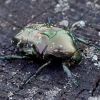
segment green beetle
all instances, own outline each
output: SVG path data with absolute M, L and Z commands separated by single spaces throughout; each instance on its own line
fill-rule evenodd
M 28 80 L 26 80 L 24 84 L 26 84 L 33 78 L 46 66 L 52 62 L 52 60 L 56 59 L 61 59 L 62 63 L 62 66 L 64 70 L 71 79 L 73 83 L 77 86 L 78 86 L 71 73 L 68 67 L 77 64 L 79 64 L 81 61 L 82 56 L 80 51 L 77 45 L 77 40 L 88 45 L 93 46 L 99 50 L 100 50 L 100 48 L 83 40 L 80 38 L 78 38 L 74 37 L 72 33 L 61 28 L 56 27 L 49 22 L 49 23 L 44 24 L 38 23 L 30 23 L 23 28 L 18 34 L 13 37 L 12 42 L 19 50 L 19 51 L 23 51 L 25 54 L 25 56 L 18 56 L 14 55 L 10 56 L 0 57 L 0 59 L 6 59 L 17 58 L 21 59 L 26 58 L 30 58 L 30 56 L 28 55 L 34 56 L 34 55 L 39 58 L 47 61 L 47 63 L 46 63 L 39 68 L 36 72 L 36 73 L 31 76 Z

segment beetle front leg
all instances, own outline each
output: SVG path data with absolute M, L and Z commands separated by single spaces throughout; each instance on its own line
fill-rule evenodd
M 78 85 L 72 75 L 71 72 L 68 67 L 67 67 L 65 62 L 63 62 L 62 65 L 63 69 L 67 74 L 68 76 L 74 84 L 74 85 L 78 87 Z
M 17 59 L 25 59 L 26 57 L 26 59 L 30 57 L 26 56 L 23 56 L 13 55 L 10 55 L 6 56 L 0 56 L 0 60 L 4 60 Z
M 44 64 L 40 67 L 39 68 L 35 73 L 36 74 L 31 75 L 24 83 L 23 86 L 27 84 L 40 73 L 42 70 L 43 69 L 49 64 L 52 62 L 50 61 L 48 61 L 48 62 Z
M 95 47 L 96 49 L 100 51 L 100 47 L 97 46 L 88 42 L 88 41 L 83 40 L 85 39 L 80 38 L 76 38 L 77 41 L 78 39 L 78 41 L 83 43 L 87 45 Z

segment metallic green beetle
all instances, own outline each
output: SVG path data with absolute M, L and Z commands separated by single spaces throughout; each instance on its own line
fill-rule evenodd
M 74 37 L 72 33 L 71 35 L 71 32 L 64 30 L 64 29 L 53 26 L 51 23 L 44 24 L 38 23 L 30 23 L 22 29 L 18 34 L 13 37 L 12 42 L 19 50 L 19 51 L 23 51 L 25 54 L 25 56 L 18 56 L 14 55 L 10 56 L 0 57 L 0 59 L 6 59 L 17 58 L 21 59 L 26 58 L 30 58 L 29 54 L 34 56 L 34 55 L 39 58 L 47 61 L 47 63 L 46 63 L 39 68 L 36 72 L 36 73 L 31 76 L 28 80 L 26 80 L 24 84 L 26 84 L 33 78 L 46 66 L 52 62 L 52 60 L 56 59 L 57 58 L 61 59 L 62 63 L 62 66 L 64 70 L 71 79 L 73 83 L 77 86 L 78 86 L 71 73 L 68 67 L 72 65 L 79 64 L 81 61 L 82 56 L 80 51 L 77 45 L 77 40 L 88 45 L 93 46 L 99 50 L 100 50 L 100 48 L 83 40 L 79 38 Z

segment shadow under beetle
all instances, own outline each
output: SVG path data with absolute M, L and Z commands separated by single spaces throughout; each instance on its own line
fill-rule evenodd
M 99 50 L 100 52 L 100 48 L 93 44 L 91 44 L 84 40 L 80 38 L 75 37 L 70 31 L 65 30 L 61 28 L 56 27 L 50 23 L 50 20 L 47 21 L 49 22 L 45 24 L 37 23 L 30 23 L 23 28 L 19 33 L 12 38 L 12 43 L 20 50 L 18 51 L 22 51 L 26 54 L 23 56 L 13 55 L 5 56 L 1 56 L 0 59 L 14 59 L 12 58 L 21 59 L 30 58 L 31 56 L 35 56 L 39 58 L 48 61 L 45 64 L 40 67 L 39 68 L 36 72 L 36 73 L 29 77 L 30 78 L 26 80 L 24 84 L 25 85 L 31 81 L 31 79 L 32 79 L 37 76 L 38 73 L 46 66 L 52 62 L 52 60 L 56 59 L 57 58 L 61 59 L 62 63 L 62 66 L 64 70 L 71 79 L 73 83 L 77 86 L 79 86 L 78 85 L 74 79 L 68 67 L 72 65 L 75 65 L 80 63 L 82 58 L 81 52 L 78 47 L 77 42 L 78 41 L 79 41 L 87 45 L 92 46 Z

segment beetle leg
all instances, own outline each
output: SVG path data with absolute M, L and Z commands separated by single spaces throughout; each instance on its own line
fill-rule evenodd
M 88 42 L 81 38 L 77 38 L 78 41 L 83 43 L 87 45 L 95 47 L 96 49 L 100 51 L 100 47 L 97 46 Z
M 31 75 L 24 83 L 23 85 L 26 85 L 27 84 L 40 73 L 42 69 L 46 67 L 47 65 L 51 63 L 51 61 L 48 61 L 48 62 L 44 64 L 40 67 L 39 68 L 35 73 L 36 74 Z
M 7 59 L 5 60 L 16 59 L 21 59 L 30 58 L 27 56 L 21 56 L 13 55 L 10 55 L 6 56 L 0 56 L 0 60 L 4 60 Z
M 63 63 L 62 64 L 63 70 L 66 72 L 68 76 L 74 84 L 74 85 L 78 87 L 78 85 L 72 75 L 71 72 L 68 67 L 67 67 L 65 62 Z

